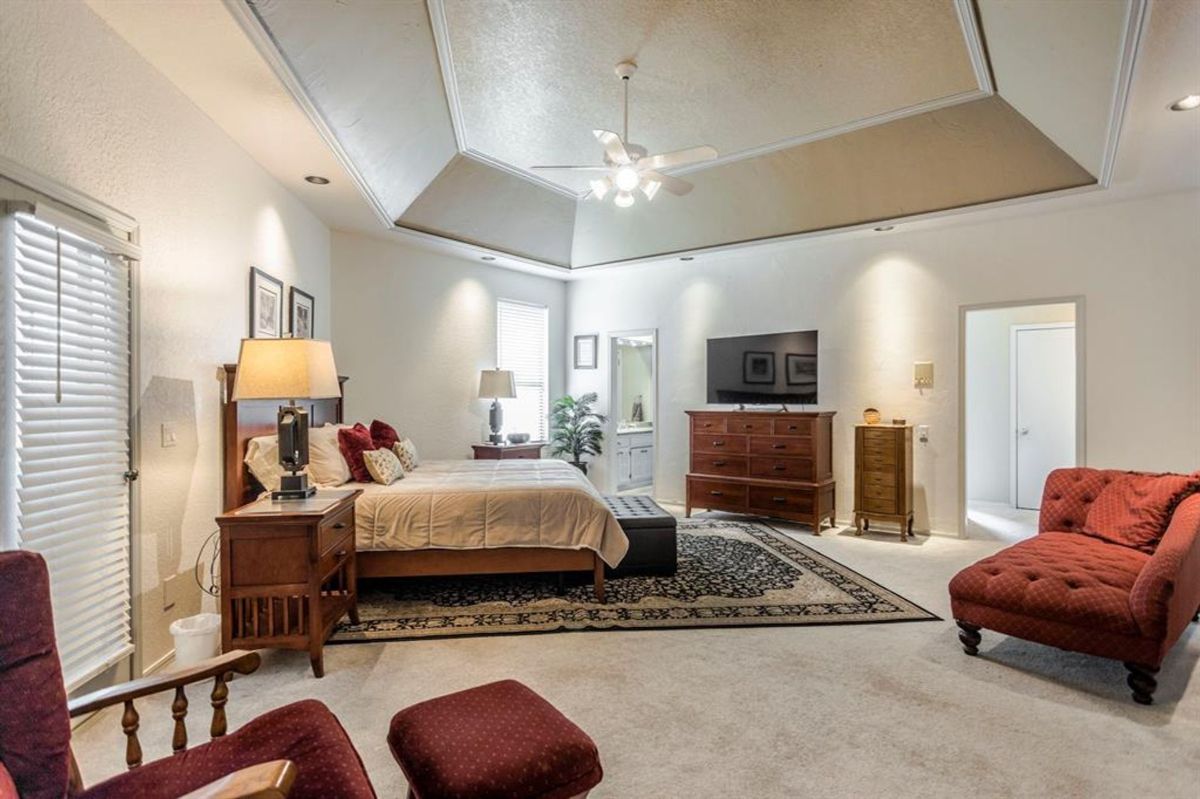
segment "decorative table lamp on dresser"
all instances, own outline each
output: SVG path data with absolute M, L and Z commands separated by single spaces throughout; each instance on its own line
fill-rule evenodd
M 501 444 L 504 440 L 500 432 L 503 424 L 503 414 L 499 399 L 516 397 L 514 376 L 512 371 L 497 368 L 481 371 L 478 398 L 483 399 L 491 398 L 493 402 L 489 413 L 489 424 L 491 432 L 488 440 L 494 444 Z

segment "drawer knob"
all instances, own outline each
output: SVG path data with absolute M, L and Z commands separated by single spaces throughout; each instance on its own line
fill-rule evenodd
M 713 466 L 715 467 L 719 467 L 727 465 L 727 461 L 723 460 L 718 460 L 713 462 Z
M 750 424 L 744 424 L 743 426 L 745 430 L 751 430 L 753 426 Z
M 772 444 L 772 449 L 784 449 L 786 448 L 786 444 L 782 443 L 776 443 Z
M 779 471 L 785 471 L 786 467 L 781 464 L 777 464 L 773 466 L 773 470 L 778 472 Z
M 712 490 L 708 493 L 713 496 L 722 496 L 723 492 L 719 490 Z
M 786 497 L 780 496 L 772 497 L 773 502 L 778 503 L 782 503 L 786 502 Z
M 338 530 L 343 529 L 347 526 L 345 522 L 337 522 L 332 525 L 332 529 L 336 529 Z
M 343 549 L 337 553 L 335 557 L 339 559 L 346 557 L 348 550 Z
M 726 442 L 722 441 L 713 441 L 712 446 L 717 447 L 724 446 Z

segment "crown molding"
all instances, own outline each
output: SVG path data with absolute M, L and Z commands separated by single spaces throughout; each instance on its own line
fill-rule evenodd
M 1100 186 L 1107 189 L 1111 184 L 1115 170 L 1115 164 L 1138 55 L 1148 27 L 1149 7 L 1147 0 L 1130 0 L 1121 45 L 1122 53 L 1114 90 L 1104 149 L 1098 181 Z

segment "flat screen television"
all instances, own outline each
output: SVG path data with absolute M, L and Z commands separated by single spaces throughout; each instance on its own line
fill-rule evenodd
M 707 402 L 713 404 L 770 404 L 815 405 L 818 401 L 818 331 L 812 330 L 793 332 L 708 339 L 707 344 Z

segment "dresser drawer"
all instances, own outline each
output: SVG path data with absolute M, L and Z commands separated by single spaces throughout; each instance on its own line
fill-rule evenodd
M 749 450 L 751 454 L 770 455 L 782 455 L 811 456 L 813 450 L 811 438 L 794 436 L 790 437 L 786 436 L 772 437 L 752 436 L 749 441 Z
M 894 446 L 897 440 L 897 433 L 895 429 L 889 428 L 876 428 L 864 427 L 859 429 L 863 442 L 882 445 Z
M 873 445 L 868 445 L 864 442 L 861 452 L 861 462 L 864 470 L 879 470 L 883 471 L 890 470 L 898 463 L 898 455 L 896 447 L 892 445 L 881 447 Z
M 692 441 L 692 452 L 721 453 L 745 453 L 747 449 L 747 437 L 743 435 L 717 434 L 702 434 L 693 434 Z
M 332 550 L 346 535 L 353 535 L 355 528 L 354 505 L 350 503 L 348 507 L 334 515 L 322 520 L 318 528 L 318 553 L 322 556 Z
M 742 484 L 724 482 L 717 480 L 709 480 L 689 478 L 688 485 L 690 502 L 692 506 L 698 507 L 744 511 L 746 505 L 747 487 Z
M 763 486 L 751 486 L 749 493 L 749 507 L 752 512 L 759 512 L 769 515 L 780 512 L 809 514 L 813 512 L 814 492 L 810 489 L 796 489 L 778 488 Z
M 863 497 L 859 511 L 865 513 L 876 513 L 892 515 L 899 515 L 899 510 L 898 505 L 895 499 L 882 499 L 867 497 Z
M 324 580 L 339 566 L 348 559 L 354 549 L 353 530 L 351 529 L 350 534 L 334 542 L 328 551 L 323 553 L 320 557 L 318 564 L 317 572 L 319 579 Z
M 703 453 L 694 453 L 691 459 L 691 471 L 696 473 L 735 476 L 747 476 L 747 456 Z
M 757 419 L 733 417 L 728 422 L 727 430 L 732 433 L 759 434 L 770 434 L 772 430 L 772 420 L 768 418 Z
M 883 470 L 869 470 L 864 467 L 859 479 L 865 485 L 870 485 L 885 486 L 894 489 L 897 484 L 897 474 L 893 469 Z
M 811 437 L 813 429 L 813 421 L 809 419 L 773 419 L 772 431 L 774 435 L 799 436 L 806 436 Z
M 722 433 L 727 432 L 726 417 L 722 416 L 699 416 L 691 416 L 691 429 L 693 433 Z
M 878 500 L 885 500 L 894 502 L 897 497 L 897 492 L 894 485 L 880 484 L 865 482 L 860 487 L 861 494 L 864 498 Z
M 504 450 L 501 455 L 501 459 L 540 459 L 540 451 L 533 449 L 527 448 L 523 449 Z
M 778 479 L 813 480 L 813 461 L 807 458 L 756 456 L 750 456 L 750 476 L 763 478 Z

